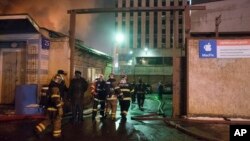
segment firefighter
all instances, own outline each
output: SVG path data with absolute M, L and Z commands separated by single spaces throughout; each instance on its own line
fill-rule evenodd
M 60 138 L 61 136 L 61 123 L 63 112 L 63 103 L 60 95 L 59 88 L 57 87 L 53 87 L 51 91 L 52 92 L 50 96 L 49 95 L 48 103 L 46 107 L 46 119 L 41 122 L 37 125 L 36 124 L 35 130 L 38 135 L 41 135 L 45 131 L 48 126 L 52 124 L 53 126 L 53 137 L 56 138 Z
M 120 106 L 121 116 L 123 121 L 126 121 L 127 118 L 126 117 L 130 106 L 131 96 L 131 89 L 130 85 L 127 81 L 127 77 L 125 74 L 120 81 L 118 85 L 118 88 L 116 89 L 116 93 L 118 93 L 118 97 Z
M 102 116 L 101 119 L 104 119 L 105 117 L 104 112 L 105 108 L 105 104 L 107 93 L 106 81 L 104 79 L 102 74 L 100 74 L 98 80 L 97 78 L 93 84 L 92 84 L 91 88 L 91 92 L 93 96 L 94 101 L 93 106 L 92 116 L 92 120 L 95 120 L 95 118 L 97 114 L 97 109 L 99 104 L 101 105 L 100 110 L 100 115 Z
M 115 92 L 115 88 L 117 88 L 115 83 L 116 79 L 114 78 L 114 74 L 111 73 L 109 76 L 109 78 L 106 82 L 107 86 L 107 95 L 108 93 L 107 97 L 106 108 L 106 112 L 105 117 L 110 115 L 110 111 L 111 113 L 111 119 L 114 120 L 116 119 L 117 102 L 117 96 Z
M 66 98 L 67 98 L 67 95 L 68 89 L 65 82 L 65 77 L 67 74 L 66 72 L 62 70 L 58 70 L 56 75 L 52 78 L 49 84 L 49 88 L 48 93 L 51 93 L 52 88 L 54 87 L 58 87 L 59 89 L 60 95 L 64 103 L 64 105 L 63 110 L 65 114 L 71 111 L 71 106 L 69 102 Z
M 66 96 L 68 88 L 67 87 L 65 81 L 65 77 L 67 74 L 66 72 L 62 70 L 58 70 L 56 75 L 52 78 L 49 84 L 49 92 L 50 94 L 53 87 L 58 87 L 60 92 L 60 94 L 63 99 L 64 100 Z
M 81 72 L 79 71 L 75 71 L 75 77 L 71 80 L 69 88 L 69 93 L 72 104 L 72 110 L 73 116 L 72 120 L 75 122 L 79 121 L 83 121 L 83 117 L 84 99 L 84 94 L 88 87 L 88 84 L 86 80 L 82 77 L 81 76 Z

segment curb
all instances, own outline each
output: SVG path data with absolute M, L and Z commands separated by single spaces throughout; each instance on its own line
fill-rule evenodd
M 220 139 L 207 137 L 200 135 L 185 128 L 180 125 L 175 123 L 172 121 L 164 120 L 164 124 L 165 123 L 170 126 L 179 130 L 184 133 L 199 139 L 201 139 L 205 141 L 220 141 Z

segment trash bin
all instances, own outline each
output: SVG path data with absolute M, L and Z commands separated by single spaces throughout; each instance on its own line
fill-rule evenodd
M 37 114 L 41 113 L 40 108 L 40 107 L 37 103 L 37 85 L 35 84 L 31 84 L 27 85 L 20 85 L 16 86 L 15 97 L 15 114 L 20 114 L 24 115 Z

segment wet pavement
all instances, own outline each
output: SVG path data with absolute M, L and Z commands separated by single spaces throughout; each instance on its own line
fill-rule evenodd
M 29 119 L 6 121 L 1 121 L 0 128 L 0 141 L 52 141 L 56 140 L 69 141 L 80 141 L 84 140 L 101 141 L 190 141 L 213 140 L 223 140 L 227 141 L 229 137 L 229 128 L 227 125 L 215 124 L 196 124 L 178 121 L 167 123 L 164 117 L 160 115 L 155 114 L 151 117 L 155 118 L 159 118 L 159 120 L 137 120 L 131 120 L 135 117 L 143 115 L 147 115 L 159 112 L 159 107 L 160 101 L 158 100 L 156 95 L 147 95 L 143 111 L 139 110 L 137 104 L 131 104 L 130 110 L 126 122 L 122 122 L 120 119 L 120 112 L 118 106 L 117 116 L 117 120 L 113 121 L 109 119 L 101 120 L 97 116 L 96 121 L 92 121 L 90 115 L 85 115 L 84 122 L 74 123 L 70 122 L 69 118 L 65 117 L 63 121 L 62 132 L 62 137 L 59 139 L 54 139 L 50 134 L 51 129 L 49 128 L 45 134 L 39 138 L 34 134 L 33 130 L 35 126 L 42 119 Z M 164 95 L 165 104 L 163 108 L 164 114 L 167 118 L 171 117 L 172 109 L 172 100 L 171 95 Z M 186 129 L 191 132 L 183 132 L 182 128 Z M 202 136 L 197 136 L 193 134 L 189 134 L 192 132 Z M 180 125 L 179 129 L 176 125 Z

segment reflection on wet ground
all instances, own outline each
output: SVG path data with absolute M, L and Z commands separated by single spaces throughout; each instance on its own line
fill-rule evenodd
M 185 134 L 184 134 L 176 129 L 168 127 L 164 122 L 160 120 L 154 121 L 155 120 L 141 121 L 131 120 L 132 116 L 147 114 L 154 112 L 158 112 L 159 104 L 154 95 L 151 95 L 150 98 L 147 97 L 143 111 L 139 110 L 137 104 L 131 104 L 130 110 L 126 122 L 121 121 L 119 107 L 117 113 L 117 120 L 113 121 L 109 119 L 99 120 L 101 119 L 97 116 L 96 121 L 92 121 L 91 115 L 85 117 L 84 121 L 76 123 L 70 121 L 69 118 L 64 118 L 62 128 L 62 137 L 58 140 L 65 141 L 101 141 L 196 141 L 198 140 Z M 52 128 L 49 128 L 45 134 L 39 138 L 34 134 L 33 130 L 36 124 L 39 123 L 39 120 L 20 120 L 16 121 L 12 121 L 4 122 L 0 123 L 0 141 L 53 141 L 56 139 L 52 138 L 51 132 Z M 165 106 L 171 106 L 171 99 L 168 99 Z M 172 112 L 165 110 L 167 117 Z M 170 109 L 172 108 L 166 107 L 164 109 Z

